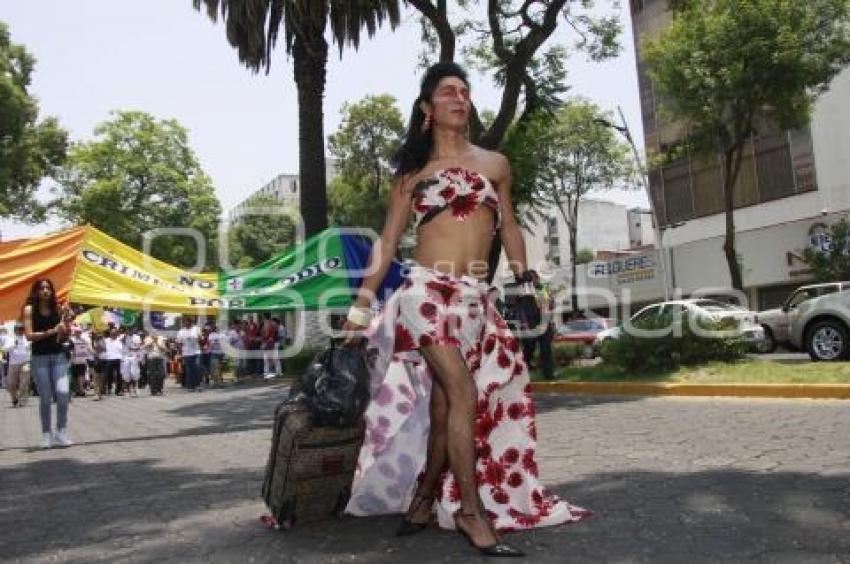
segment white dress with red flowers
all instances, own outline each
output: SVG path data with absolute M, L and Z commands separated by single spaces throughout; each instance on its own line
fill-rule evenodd
M 470 277 L 454 278 L 423 266 L 414 266 L 403 286 L 390 297 L 366 335 L 375 354 L 371 372 L 372 399 L 365 415 L 366 434 L 346 511 L 357 516 L 406 512 L 426 463 L 431 374 L 416 347 L 442 343 L 459 347 L 476 385 L 478 397 L 475 419 L 476 472 L 478 490 L 487 514 L 497 531 L 505 531 L 575 522 L 591 514 L 549 493 L 540 483 L 535 458 L 536 436 L 534 403 L 528 374 L 517 339 L 512 336 L 505 322 L 487 299 L 487 286 Z M 460 508 L 459 487 L 451 472 L 445 472 L 438 486 L 434 506 L 440 527 L 454 529 L 453 513 Z

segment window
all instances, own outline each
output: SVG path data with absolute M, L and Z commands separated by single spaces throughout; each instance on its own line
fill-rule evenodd
M 760 201 L 772 200 L 793 195 L 795 191 L 794 174 L 788 140 L 788 134 L 784 132 L 776 132 L 760 136 L 755 139 L 756 165 L 759 197 Z
M 796 192 L 799 193 L 816 190 L 816 184 L 811 127 L 808 125 L 802 128 L 790 131 L 790 157 L 794 175 Z
M 682 159 L 663 168 L 662 173 L 664 198 L 666 203 L 667 219 L 671 222 L 683 221 L 693 217 L 693 203 L 691 191 L 690 164 L 690 159 Z
M 650 306 L 636 314 L 631 320 L 631 325 L 636 325 L 650 323 L 656 319 L 661 309 L 661 305 L 656 305 L 654 306 Z
M 692 164 L 693 195 L 694 201 L 694 212 L 696 216 L 709 215 L 722 212 L 724 208 L 722 193 L 722 175 L 720 165 L 720 159 L 716 157 L 704 157 L 694 160 Z
M 810 288 L 808 289 L 801 289 L 794 293 L 791 297 L 787 303 L 787 308 L 792 308 L 796 307 L 802 303 L 817 296 L 816 290 Z

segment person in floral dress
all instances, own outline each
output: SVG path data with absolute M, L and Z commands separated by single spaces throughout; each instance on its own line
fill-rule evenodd
M 472 545 L 488 556 L 523 556 L 522 552 L 499 539 L 498 533 L 581 521 L 592 513 L 556 497 L 541 484 L 535 459 L 536 441 L 535 411 L 528 370 L 517 341 L 489 297 L 493 295 L 486 281 L 489 251 L 496 236 L 500 237 L 511 268 L 518 281 L 531 281 L 536 274 L 527 268 L 525 247 L 510 199 L 510 169 L 504 156 L 472 145 L 467 137 L 471 106 L 469 84 L 464 70 L 452 63 L 438 63 L 425 72 L 419 96 L 414 105 L 406 137 L 393 162 L 396 168 L 384 229 L 373 246 L 365 275 L 343 328 L 350 346 L 365 338 L 370 349 L 371 400 L 365 415 L 366 433 L 346 512 L 356 515 L 406 513 L 396 534 L 408 535 L 425 529 L 434 517 L 440 527 L 461 531 Z M 417 237 L 413 260 L 402 286 L 388 298 L 374 318 L 369 310 L 412 215 Z

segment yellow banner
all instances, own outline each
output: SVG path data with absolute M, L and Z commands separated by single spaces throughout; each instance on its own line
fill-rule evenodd
M 124 244 L 89 226 L 80 249 L 77 267 L 71 287 L 70 300 L 77 303 L 115 307 L 143 311 L 157 311 L 214 314 L 220 302 L 217 290 L 217 275 L 213 273 L 191 273 L 148 256 Z

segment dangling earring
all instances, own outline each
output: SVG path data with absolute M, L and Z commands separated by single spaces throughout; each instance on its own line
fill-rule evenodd
M 425 118 L 421 126 L 421 130 L 422 134 L 427 133 L 431 126 L 432 116 L 430 112 L 425 114 Z

